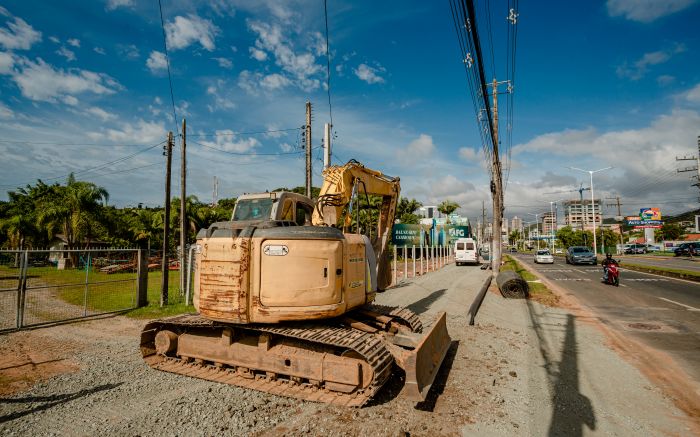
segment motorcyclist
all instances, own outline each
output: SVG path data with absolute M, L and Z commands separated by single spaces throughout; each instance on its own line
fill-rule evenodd
M 604 280 L 607 281 L 608 277 L 608 266 L 612 264 L 619 264 L 616 260 L 612 258 L 612 254 L 610 253 L 606 253 L 606 257 L 601 263 L 603 267 L 604 273 Z

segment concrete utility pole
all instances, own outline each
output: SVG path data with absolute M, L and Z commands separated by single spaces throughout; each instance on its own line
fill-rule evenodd
M 681 169 L 676 170 L 678 173 L 689 172 L 695 172 L 697 173 L 691 177 L 696 179 L 696 183 L 692 184 L 700 189 L 700 137 L 699 135 L 697 140 L 698 146 L 698 154 L 695 156 L 685 156 L 681 158 L 676 157 L 676 161 L 696 161 L 695 167 L 688 167 Z
M 606 200 L 616 200 L 616 203 L 609 203 L 605 205 L 609 207 L 614 206 L 618 207 L 617 208 L 617 217 L 622 217 L 621 210 L 621 206 L 623 205 L 620 201 L 620 196 L 610 198 L 606 198 Z
M 180 242 L 179 271 L 180 285 L 179 290 L 182 295 L 184 293 L 186 281 L 185 280 L 185 268 L 187 235 L 186 198 L 186 120 L 183 118 L 182 127 L 181 156 L 181 188 L 180 211 Z
M 306 159 L 306 186 L 306 196 L 310 198 L 312 197 L 312 137 L 311 130 L 312 108 L 311 102 L 307 100 L 306 105 L 306 133 L 305 137 L 306 141 L 305 145 Z
M 502 241 L 501 236 L 503 205 L 502 175 L 499 151 L 498 116 L 498 83 L 494 77 L 492 84 L 493 90 L 493 130 L 494 136 L 493 141 L 492 164 L 492 179 L 493 215 L 492 250 L 492 261 L 491 266 L 494 275 L 498 274 L 500 270 Z
M 217 176 L 214 176 L 213 181 L 213 187 L 212 206 L 214 206 L 214 207 L 218 206 L 218 185 L 219 185 Z
M 167 155 L 165 190 L 165 203 L 163 244 L 162 265 L 162 277 L 160 305 L 162 307 L 168 304 L 168 279 L 169 267 L 168 244 L 170 229 L 169 230 L 170 211 L 171 172 L 173 140 L 173 134 L 171 130 L 168 135 L 168 137 L 165 154 Z
M 486 240 L 485 232 L 486 226 L 485 222 L 486 218 L 485 209 L 485 203 L 482 199 L 482 211 L 481 232 L 481 244 L 483 244 Z
M 331 134 L 332 124 L 326 123 L 324 127 L 324 170 L 331 165 Z

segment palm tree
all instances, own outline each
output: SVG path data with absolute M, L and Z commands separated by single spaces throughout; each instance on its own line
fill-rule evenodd
M 89 182 L 77 181 L 72 173 L 68 177 L 66 186 L 54 185 L 50 193 L 42 198 L 37 218 L 40 225 L 45 226 L 50 237 L 62 231 L 70 250 L 76 247 L 82 239 L 86 240 L 86 248 L 99 218 L 99 209 L 107 202 L 109 195 L 106 189 Z
M 448 200 L 446 200 L 442 202 L 437 206 L 438 211 L 445 215 L 447 218 L 451 214 L 461 206 L 455 202 Z

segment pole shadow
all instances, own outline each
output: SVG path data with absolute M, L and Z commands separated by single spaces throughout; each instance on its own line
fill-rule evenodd
M 3 423 L 14 420 L 27 415 L 46 410 L 58 405 L 72 401 L 101 391 L 110 390 L 123 384 L 123 382 L 118 383 L 104 384 L 88 389 L 81 390 L 75 393 L 59 394 L 47 396 L 30 396 L 19 398 L 0 398 L 0 404 L 4 403 L 9 404 L 41 403 L 43 404 L 27 410 L 14 412 L 0 417 L 0 423 Z
M 445 293 L 448 289 L 440 289 L 433 292 L 427 296 L 405 307 L 417 314 L 421 314 L 427 311 L 429 307 Z
M 578 347 L 576 337 L 575 316 L 567 313 L 564 337 L 561 349 L 561 358 L 558 363 L 553 359 L 557 352 L 556 348 L 549 345 L 544 336 L 543 325 L 539 320 L 531 302 L 527 301 L 529 315 L 538 340 L 540 353 L 545 362 L 543 366 L 548 380 L 552 399 L 552 417 L 547 436 L 567 436 L 578 437 L 583 436 L 584 425 L 591 430 L 596 430 L 596 416 L 591 400 L 580 392 L 580 387 L 578 361 Z

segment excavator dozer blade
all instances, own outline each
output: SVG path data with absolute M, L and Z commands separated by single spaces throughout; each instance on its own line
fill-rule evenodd
M 402 393 L 407 399 L 418 402 L 425 400 L 451 344 L 451 339 L 446 327 L 446 313 L 442 311 L 430 330 L 420 341 L 414 350 L 405 352 L 403 361 L 405 374 L 405 384 Z

